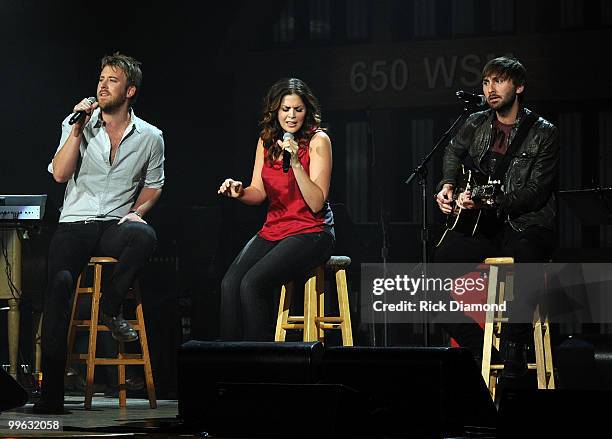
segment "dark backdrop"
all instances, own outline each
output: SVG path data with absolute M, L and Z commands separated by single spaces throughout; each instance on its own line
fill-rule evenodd
M 513 53 L 528 58 L 533 87 L 528 91 L 529 104 L 559 126 L 563 146 L 562 173 L 567 189 L 612 184 L 607 139 L 612 137 L 609 109 L 612 94 L 601 51 L 612 30 L 612 10 L 606 1 L 570 2 L 514 0 L 508 10 L 513 25 L 498 34 L 488 20 L 504 2 L 479 0 L 431 0 L 437 31 L 419 37 L 414 15 L 422 3 L 411 0 L 332 0 L 329 39 L 309 38 L 322 28 L 325 0 L 190 2 L 177 0 L 157 3 L 125 2 L 114 4 L 68 1 L 3 0 L 0 4 L 0 37 L 3 59 L 0 70 L 2 139 L 0 165 L 0 194 L 48 193 L 47 218 L 24 245 L 23 317 L 37 304 L 45 283 L 46 250 L 60 207 L 65 185 L 56 184 L 45 169 L 58 145 L 61 121 L 79 100 L 95 93 L 100 57 L 118 50 L 142 60 L 144 81 L 135 110 L 139 116 L 163 130 L 166 144 L 166 184 L 159 204 L 148 218 L 158 232 L 159 246 L 143 282 L 149 296 L 147 314 L 152 323 L 158 368 L 173 367 L 172 357 L 164 355 L 186 338 L 216 338 L 219 280 L 240 247 L 260 227 L 265 207 L 251 208 L 217 197 L 216 188 L 227 175 L 249 181 L 258 129 L 257 122 L 260 100 L 267 87 L 280 76 L 294 75 L 305 79 L 319 96 L 334 144 L 334 174 L 331 191 L 338 221 L 338 252 L 353 257 L 351 299 L 357 299 L 358 262 L 380 262 L 383 239 L 381 219 L 386 219 L 390 261 L 419 260 L 419 228 L 408 208 L 418 202 L 418 188 L 407 188 L 402 182 L 431 142 L 410 127 L 408 120 L 431 119 L 435 139 L 460 110 L 453 97 L 453 89 L 466 88 L 457 75 L 451 82 L 427 87 L 423 71 L 423 60 L 462 58 L 482 63 L 489 54 Z M 356 225 L 344 205 L 350 176 L 348 124 L 368 120 L 375 142 L 368 149 L 367 174 L 368 221 Z M 389 65 L 400 57 L 408 63 L 410 84 L 405 90 L 356 91 L 349 86 L 351 68 L 361 62 L 369 69 L 381 58 Z M 584 239 L 601 256 L 612 234 L 598 227 L 582 228 L 575 221 L 568 230 L 577 236 L 568 254 L 575 256 Z M 354 320 L 359 343 L 372 343 L 370 328 L 359 325 L 358 315 Z M 293 22 L 295 34 L 287 41 L 277 37 Z M 378 85 L 374 70 L 355 70 L 367 73 L 372 87 Z M 5 313 L 0 313 L 0 337 L 5 338 Z M 295 21 L 280 7 L 292 3 Z M 432 182 L 439 177 L 439 163 L 432 166 Z M 364 23 L 364 34 L 354 33 L 357 23 Z M 406 341 L 407 329 L 401 328 L 400 344 Z M 23 340 L 28 338 L 28 321 L 25 317 Z M 28 362 L 29 348 L 24 341 L 24 361 Z M 1 351 L 0 361 L 6 362 L 6 352 Z M 353 13 L 361 4 L 363 15 Z

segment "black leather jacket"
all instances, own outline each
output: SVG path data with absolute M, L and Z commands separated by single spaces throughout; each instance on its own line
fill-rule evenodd
M 537 225 L 550 229 L 555 229 L 556 206 L 555 193 L 558 177 L 559 156 L 558 135 L 556 127 L 540 116 L 529 131 L 523 143 L 514 152 L 502 183 L 504 195 L 499 201 L 498 216 L 505 219 L 516 231 L 521 231 L 530 226 Z M 447 147 L 443 159 L 443 178 L 439 186 L 448 183 L 455 185 L 465 157 L 469 153 L 475 164 L 479 167 L 484 156 L 490 146 L 494 112 L 491 109 L 471 114 Z M 518 117 L 510 134 L 510 143 L 516 134 L 518 127 L 531 111 L 523 107 L 519 111 Z

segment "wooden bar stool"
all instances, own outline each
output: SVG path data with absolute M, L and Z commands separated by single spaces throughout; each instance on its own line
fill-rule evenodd
M 95 365 L 118 365 L 119 405 L 123 408 L 126 404 L 125 365 L 144 365 L 145 378 L 150 408 L 156 408 L 156 398 L 152 371 L 149 354 L 145 324 L 139 288 L 137 282 L 131 292 L 137 301 L 136 312 L 137 320 L 128 321 L 138 333 L 141 347 L 141 354 L 135 354 L 125 353 L 124 342 L 118 341 L 118 356 L 114 358 L 101 358 L 96 355 L 97 334 L 101 331 L 111 331 L 108 327 L 99 323 L 99 304 L 102 292 L 102 275 L 103 267 L 118 262 L 112 257 L 91 257 L 87 267 L 93 267 L 93 286 L 84 288 L 81 284 L 84 272 L 78 277 L 75 297 L 73 303 L 68 335 L 68 365 L 75 363 L 86 364 L 87 370 L 85 398 L 85 409 L 91 409 L 93 390 Z M 89 339 L 88 350 L 86 354 L 73 354 L 76 330 L 89 330 Z M 90 320 L 76 320 L 79 299 L 87 295 L 91 295 L 91 315 Z
M 303 329 L 303 341 L 324 341 L 324 330 L 331 329 L 341 329 L 343 346 L 352 346 L 353 342 L 346 275 L 346 269 L 351 263 L 350 258 L 345 256 L 332 256 L 325 265 L 321 265 L 312 270 L 304 286 L 304 316 L 290 316 L 289 312 L 294 286 L 294 281 L 282 286 L 276 326 L 275 341 L 284 342 L 287 329 Z M 324 301 L 324 278 L 325 268 L 334 273 L 336 281 L 336 285 L 339 308 L 339 316 L 325 316 Z
M 527 363 L 528 370 L 535 370 L 537 374 L 538 389 L 554 389 L 555 387 L 549 325 L 548 318 L 542 320 L 538 306 L 534 312 L 533 322 L 534 334 L 535 363 Z M 503 316 L 501 311 L 496 312 L 492 309 L 486 311 L 484 330 L 484 335 L 482 369 L 482 376 L 489 389 L 491 395 L 494 400 L 498 374 L 503 370 L 504 365 L 491 365 L 492 346 L 500 347 L 502 324 L 508 322 L 508 318 Z M 502 257 L 498 258 L 487 258 L 484 263 L 489 266 L 487 305 L 502 303 L 506 300 L 513 300 L 512 296 L 514 276 L 513 269 L 514 260 L 510 257 Z

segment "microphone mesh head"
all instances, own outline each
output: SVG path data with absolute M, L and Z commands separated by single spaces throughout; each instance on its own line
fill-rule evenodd
M 289 140 L 293 140 L 294 138 L 294 137 L 293 133 L 287 132 L 285 132 L 283 136 L 283 141 Z
M 87 100 L 90 101 L 91 104 L 95 103 L 96 101 L 97 103 L 97 98 L 95 97 L 88 97 Z

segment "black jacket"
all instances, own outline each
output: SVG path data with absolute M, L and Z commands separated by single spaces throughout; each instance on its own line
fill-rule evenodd
M 558 133 L 556 127 L 540 116 L 529 130 L 523 142 L 514 152 L 503 180 L 503 191 L 505 195 L 501 197 L 497 215 L 507 220 L 514 229 L 520 231 L 529 226 L 537 225 L 550 229 L 555 229 L 556 206 L 555 193 L 558 177 L 559 158 Z M 446 148 L 443 160 L 443 178 L 439 186 L 448 183 L 455 185 L 466 155 L 470 155 L 476 166 L 480 167 L 481 162 L 492 141 L 492 125 L 495 115 L 494 111 L 492 109 L 471 114 Z M 510 143 L 515 136 L 519 126 L 531 110 L 521 108 L 509 138 Z

